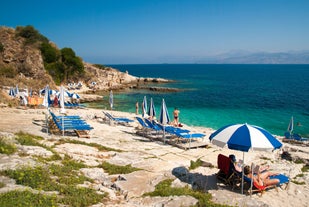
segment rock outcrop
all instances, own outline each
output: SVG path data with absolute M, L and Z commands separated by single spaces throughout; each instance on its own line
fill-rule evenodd
M 51 77 L 45 69 L 42 55 L 40 49 L 39 43 L 25 44 L 26 39 L 16 35 L 16 29 L 5 27 L 0 27 L 0 69 L 5 68 L 12 70 L 12 74 L 18 75 L 20 79 L 12 81 L 16 84 L 18 83 L 20 87 L 31 87 L 34 89 L 40 89 L 48 83 L 52 88 L 56 88 L 56 85 Z M 120 72 L 119 70 L 109 67 L 102 67 L 89 63 L 83 62 L 85 71 L 87 74 L 87 78 L 79 81 L 80 82 L 92 89 L 98 90 L 102 90 L 132 88 L 137 88 L 138 84 L 155 83 L 168 82 L 169 80 L 158 78 L 144 78 L 132 76 L 126 72 Z M 0 80 L 0 85 L 5 86 L 10 84 L 2 83 L 4 79 Z M 24 79 L 35 80 L 33 81 L 23 82 Z M 56 49 L 57 47 L 55 43 L 51 43 Z

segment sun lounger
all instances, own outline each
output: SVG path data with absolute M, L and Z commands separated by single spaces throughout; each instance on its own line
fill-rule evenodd
M 305 138 L 300 136 L 300 135 L 295 133 L 291 134 L 290 132 L 285 132 L 285 134 L 284 134 L 286 139 L 291 140 L 303 142 L 309 141 L 309 138 Z
M 117 117 L 113 117 L 110 113 L 106 112 L 103 111 L 103 112 L 107 118 L 118 123 L 125 123 L 134 122 L 134 120 L 128 119 L 129 118 Z
M 266 190 L 274 188 L 278 191 L 277 187 L 281 187 L 285 184 L 286 185 L 284 189 L 287 189 L 290 179 L 286 175 L 280 174 L 276 175 L 270 176 L 270 179 L 279 179 L 280 182 L 277 184 L 276 185 L 262 186 L 258 183 L 256 182 L 252 182 L 252 181 L 249 177 L 245 176 L 244 175 L 244 180 L 250 187 L 248 190 L 248 194 L 250 194 L 250 195 L 255 192 L 257 192 L 261 194 L 262 195 Z M 253 185 L 251 189 L 251 181 Z M 239 174 L 240 176 L 242 175 L 240 174 Z
M 52 122 L 55 127 L 60 131 L 63 133 L 66 131 L 74 131 L 78 136 L 79 137 L 85 137 L 89 138 L 89 130 L 93 129 L 93 127 L 92 127 L 79 117 L 77 116 L 56 116 L 53 112 L 49 111 L 52 118 Z

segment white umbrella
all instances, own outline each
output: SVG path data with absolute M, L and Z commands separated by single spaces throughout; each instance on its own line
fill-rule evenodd
M 61 113 L 63 113 L 61 114 L 65 113 L 65 108 L 64 104 L 65 100 L 65 90 L 63 86 L 60 87 L 59 99 L 60 109 L 61 107 L 60 112 Z
M 147 113 L 147 107 L 148 109 L 147 105 L 147 101 L 146 96 L 144 96 L 142 106 L 143 111 L 141 112 L 143 113 L 142 115 L 144 118 Z
M 287 129 L 288 131 L 288 133 L 289 131 L 291 135 L 294 128 L 294 123 L 293 116 L 292 116 Z
M 19 94 L 19 89 L 17 84 L 16 83 L 15 93 L 16 95 Z
M 168 112 L 164 99 L 162 99 L 162 103 L 160 113 L 160 120 L 159 120 L 160 122 L 163 126 L 163 134 L 164 144 L 165 142 L 165 125 L 169 123 L 170 121 L 169 115 Z
M 150 100 L 150 105 L 148 111 L 148 115 L 153 118 L 156 116 L 155 108 L 152 97 Z
M 243 151 L 243 162 L 244 160 L 244 152 L 248 152 L 249 150 L 270 151 L 281 148 L 283 144 L 277 140 L 274 136 L 264 129 L 259 127 L 246 124 L 236 124 L 234 125 L 228 125 L 221 128 L 214 132 L 209 138 L 212 143 L 220 147 L 227 147 L 234 150 Z M 244 171 L 242 168 L 242 186 L 241 193 L 243 193 L 243 183 Z
M 49 93 L 47 93 L 45 92 L 49 90 L 49 86 L 47 85 L 45 89 L 44 99 L 43 100 L 43 104 L 41 104 L 47 108 L 49 107 L 50 100 L 50 96 Z
M 111 110 L 113 109 L 113 93 L 111 89 L 109 96 L 109 102 Z

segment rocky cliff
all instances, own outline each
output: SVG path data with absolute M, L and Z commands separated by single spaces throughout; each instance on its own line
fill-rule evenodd
M 17 84 L 21 87 L 30 87 L 36 90 L 43 88 L 47 83 L 53 88 L 57 87 L 52 78 L 45 69 L 42 55 L 39 47 L 39 43 L 31 44 L 25 44 L 25 38 L 18 36 L 15 29 L 6 27 L 0 27 L 0 86 L 12 86 Z M 142 78 L 133 76 L 127 73 L 124 73 L 109 67 L 102 67 L 89 63 L 83 62 L 86 75 L 84 79 L 77 80 L 90 88 L 94 86 L 96 90 L 100 90 L 119 89 L 131 87 L 132 88 L 137 88 L 140 83 L 159 82 L 165 82 L 168 80 L 152 78 Z M 57 46 L 52 42 L 53 47 L 57 48 Z M 90 84 L 96 82 L 95 86 Z

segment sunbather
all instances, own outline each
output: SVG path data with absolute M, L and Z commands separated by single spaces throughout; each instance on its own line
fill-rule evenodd
M 245 166 L 244 169 L 244 174 L 255 182 L 256 182 L 261 186 L 268 186 L 275 185 L 280 183 L 280 180 L 278 179 L 270 178 L 270 176 L 274 175 L 278 175 L 278 173 L 271 172 L 269 171 L 265 171 L 262 173 L 258 172 L 257 174 L 253 174 L 251 169 L 250 166 Z

